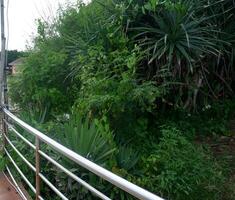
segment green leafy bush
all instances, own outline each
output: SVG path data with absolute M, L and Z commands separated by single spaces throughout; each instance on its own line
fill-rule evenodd
M 105 161 L 109 160 L 112 156 L 115 150 L 114 142 L 109 140 L 112 139 L 112 132 L 100 132 L 96 127 L 95 123 L 91 121 L 87 118 L 83 120 L 77 113 L 73 113 L 70 118 L 68 122 L 62 123 L 56 131 L 57 135 L 57 139 L 64 145 L 75 152 L 84 157 L 94 162 L 103 166 L 105 165 Z
M 129 1 L 120 3 L 126 11 L 122 15 L 126 20 L 125 24 L 128 36 L 134 39 L 141 49 L 144 56 L 141 63 L 137 68 L 141 78 L 156 81 L 157 85 L 163 85 L 168 92 L 164 97 L 164 103 L 177 107 L 187 108 L 189 110 L 193 110 L 204 106 L 206 101 L 214 100 L 233 95 L 231 87 L 232 76 L 234 69 L 230 67 L 234 57 L 234 35 L 230 30 L 234 30 L 235 26 L 229 23 L 234 20 L 234 7 L 232 1 L 225 1 L 215 2 L 203 0 L 197 1 L 192 0 L 188 1 L 182 1 L 178 0 L 174 1 L 170 0 L 165 1 L 161 0 L 147 0 L 145 1 Z M 223 74 L 224 70 L 230 74 Z M 133 13 L 139 13 L 134 15 Z
M 131 148 L 123 145 L 120 145 L 119 149 L 118 147 L 118 152 L 116 157 L 117 161 L 117 166 L 122 169 L 125 169 L 127 171 L 131 170 L 137 163 L 139 159 L 139 157 L 138 152 L 137 152 Z
M 234 19 L 234 3 L 229 0 L 219 1 L 197 0 L 93 0 L 87 6 L 79 1 L 75 6 L 69 6 L 59 10 L 57 19 L 52 24 L 38 19 L 38 35 L 34 38 L 33 46 L 30 50 L 20 73 L 10 81 L 10 99 L 22 109 L 35 109 L 37 114 L 27 113 L 23 117 L 28 123 L 48 133 L 62 143 L 76 152 L 126 178 L 170 199 L 220 199 L 223 181 L 223 173 L 208 151 L 201 147 L 197 147 L 191 142 L 199 135 L 212 135 L 226 132 L 226 124 L 235 108 L 229 103 L 225 105 L 217 102 L 234 97 L 233 85 L 234 79 Z M 124 193 L 110 186 L 80 167 L 57 155 L 50 149 L 46 149 L 53 157 L 92 184 L 116 199 L 130 199 Z M 53 168 L 46 161 L 42 162 L 48 168 L 45 172 L 71 199 L 75 199 L 79 193 L 79 199 L 91 199 L 95 197 Z M 19 149 L 27 153 L 23 144 L 18 143 Z M 71 109 L 73 115 L 67 115 Z M 71 117 L 65 120 L 64 116 Z M 162 125 L 166 126 L 160 131 Z M 23 165 L 23 171 L 27 170 Z
M 182 133 L 175 128 L 169 127 L 162 127 L 162 136 L 159 144 L 154 146 L 148 156 L 142 158 L 141 166 L 143 167 L 143 177 L 139 178 L 137 181 L 150 190 L 158 194 L 160 194 L 167 199 L 177 199 L 181 200 L 186 199 L 214 199 L 221 199 L 224 180 L 223 170 L 207 151 L 201 147 L 197 147 L 186 139 L 182 134 Z
M 190 113 L 185 110 L 181 109 L 177 109 L 166 112 L 168 113 L 161 112 L 163 113 L 158 113 L 159 123 L 159 127 L 163 124 L 167 124 L 171 126 L 177 127 L 184 135 L 186 137 L 192 140 L 196 138 L 194 137 L 201 136 L 199 137 L 211 136 L 230 135 L 229 128 L 229 121 L 234 118 L 235 108 L 235 103 L 234 99 L 230 99 L 222 101 L 216 101 L 211 104 L 207 105 L 197 112 L 195 113 Z
M 89 118 L 82 119 L 78 113 L 72 113 L 69 118 L 67 122 L 61 124 L 57 124 L 56 133 L 56 137 L 59 142 L 80 155 L 95 163 L 107 168 L 115 163 L 114 158 L 114 154 L 116 150 L 116 147 L 114 143 L 112 134 L 108 127 L 104 127 L 99 121 L 94 122 L 89 120 Z M 93 195 L 84 188 L 82 186 L 78 188 L 78 183 L 64 174 L 56 170 L 52 173 L 57 177 L 55 179 L 58 186 L 63 192 L 69 195 L 70 199 L 94 199 Z M 90 184 L 105 191 L 106 189 L 102 186 L 103 184 L 101 179 L 95 175 L 79 166 L 75 163 L 63 157 L 57 157 L 58 160 L 68 169 Z

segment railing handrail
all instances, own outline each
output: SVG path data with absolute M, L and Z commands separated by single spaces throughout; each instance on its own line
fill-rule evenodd
M 163 199 L 152 193 L 126 180 L 98 165 L 81 156 L 73 151 L 62 145 L 44 134 L 36 129 L 32 127 L 17 117 L 8 110 L 5 108 L 3 108 L 4 113 L 10 118 L 17 124 L 28 132 L 36 137 L 37 137 L 42 141 L 54 149 L 73 161 L 79 165 L 92 172 L 98 176 L 130 194 L 139 199 L 144 200 L 163 200 Z

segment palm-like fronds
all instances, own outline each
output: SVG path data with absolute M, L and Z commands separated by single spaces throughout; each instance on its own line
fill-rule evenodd
M 117 157 L 117 163 L 119 167 L 125 169 L 125 170 L 129 170 L 133 168 L 137 163 L 139 159 L 139 157 L 138 152 L 137 152 L 133 149 L 129 147 L 125 146 L 121 146 L 117 149 L 119 150 L 116 157 Z
M 99 132 L 99 131 L 100 130 L 96 129 L 95 123 L 89 121 L 89 119 L 82 120 L 78 114 L 73 114 L 70 120 L 64 124 L 62 128 L 57 131 L 59 134 L 59 138 L 62 144 L 74 151 L 80 155 L 92 161 L 101 165 L 104 165 L 106 160 L 107 161 L 110 157 L 116 149 L 112 146 L 110 140 L 109 142 L 110 137 L 106 137 L 104 133 Z
M 162 1 L 160 0 L 155 2 L 154 9 L 149 5 L 143 7 L 144 13 L 142 17 L 137 19 L 130 26 L 128 33 L 141 48 L 143 57 L 140 70 L 138 71 L 141 77 L 154 80 L 159 84 L 163 85 L 170 92 L 170 98 L 166 97 L 170 105 L 173 101 L 175 106 L 192 107 L 196 106 L 199 93 L 205 100 L 209 97 L 218 98 L 225 95 L 225 90 L 231 93 L 230 82 L 231 84 L 231 69 L 228 58 L 233 57 L 231 49 L 233 43 L 234 37 L 230 30 L 233 26 L 229 23 L 234 17 L 234 6 L 229 1 L 181 0 L 183 1 L 176 0 Z M 171 76 L 157 78 L 162 70 L 167 70 Z M 171 98 L 174 93 L 176 98 Z
M 193 10 L 186 13 L 182 13 L 177 10 L 165 10 L 160 12 L 152 14 L 148 22 L 150 23 L 131 29 L 137 33 L 134 37 L 141 47 L 142 46 L 146 55 L 148 54 L 149 64 L 155 61 L 158 63 L 158 61 L 165 60 L 165 64 L 168 66 L 175 66 L 173 62 L 177 63 L 180 66 L 182 62 L 186 61 L 188 66 L 190 66 L 190 70 L 193 71 L 192 64 L 200 59 L 203 55 L 203 53 L 218 55 L 220 50 L 217 47 L 217 43 L 221 42 L 215 39 L 213 35 L 214 33 L 213 26 L 208 26 L 202 25 L 207 23 L 208 17 L 194 18 L 194 12 Z

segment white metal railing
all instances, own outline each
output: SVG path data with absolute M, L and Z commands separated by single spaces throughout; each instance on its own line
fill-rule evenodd
M 73 173 L 60 164 L 55 160 L 41 150 L 40 149 L 40 142 L 44 143 L 52 148 L 69 159 L 103 179 L 109 182 L 113 185 L 119 188 L 137 198 L 143 200 L 163 200 L 163 199 L 152 193 L 124 179 L 105 169 L 83 157 L 55 141 L 41 132 L 32 127 L 18 118 L 5 108 L 2 109 L 5 115 L 5 119 L 3 121 L 5 127 L 5 131 L 3 133 L 5 140 L 5 144 L 8 144 L 28 166 L 32 170 L 35 172 L 36 180 L 36 186 L 34 187 L 17 165 L 7 149 L 5 147 L 4 149 L 11 162 L 22 178 L 29 187 L 36 195 L 36 200 L 44 200 L 40 193 L 40 181 L 42 181 L 56 193 L 60 198 L 64 200 L 68 200 L 68 198 L 63 194 L 41 173 L 40 167 L 40 156 L 44 158 L 54 165 L 67 175 L 80 184 L 95 195 L 101 199 L 106 200 L 110 200 L 110 198 L 90 185 Z M 10 140 L 7 134 L 7 128 L 16 134 L 16 136 L 22 140 L 32 148 L 35 152 L 35 165 L 31 164 L 14 145 Z M 15 123 L 21 127 L 26 131 L 35 137 L 35 145 L 33 144 L 19 133 L 10 122 L 6 119 L 10 118 L 14 125 Z M 25 195 L 21 195 L 23 199 L 26 199 Z M 11 173 L 7 165 L 7 170 Z M 20 195 L 24 192 L 19 191 Z M 11 175 L 13 179 L 15 178 Z

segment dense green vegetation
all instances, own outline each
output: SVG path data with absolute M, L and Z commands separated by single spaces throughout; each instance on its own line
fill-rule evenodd
M 26 57 L 22 72 L 11 79 L 10 88 L 10 96 L 12 101 L 18 104 L 23 113 L 21 117 L 27 122 L 45 132 L 69 148 L 121 176 L 167 199 L 224 199 L 235 199 L 233 195 L 225 184 L 230 170 L 226 163 L 214 157 L 209 147 L 195 142 L 197 138 L 212 137 L 231 134 L 228 130 L 228 122 L 234 115 L 235 70 L 234 66 L 235 50 L 235 9 L 233 0 L 128 0 L 94 0 L 88 5 L 79 2 L 75 5 L 66 7 L 58 11 L 58 15 L 53 24 L 38 20 L 38 34 L 34 40 L 33 46 Z M 109 195 L 114 199 L 132 199 L 117 189 L 112 188 L 106 183 L 80 167 L 57 155 L 52 150 L 45 147 L 45 150 L 78 175 Z M 94 197 L 84 189 L 78 188 L 76 184 L 45 162 L 45 172 L 58 187 L 72 199 L 94 199 Z M 21 151 L 28 151 L 23 144 L 18 144 Z M 46 187 L 44 193 L 48 194 Z
M 27 53 L 22 51 L 13 50 L 9 50 L 5 53 L 7 53 L 7 59 L 8 63 L 10 63 L 21 57 L 23 57 L 27 55 Z

